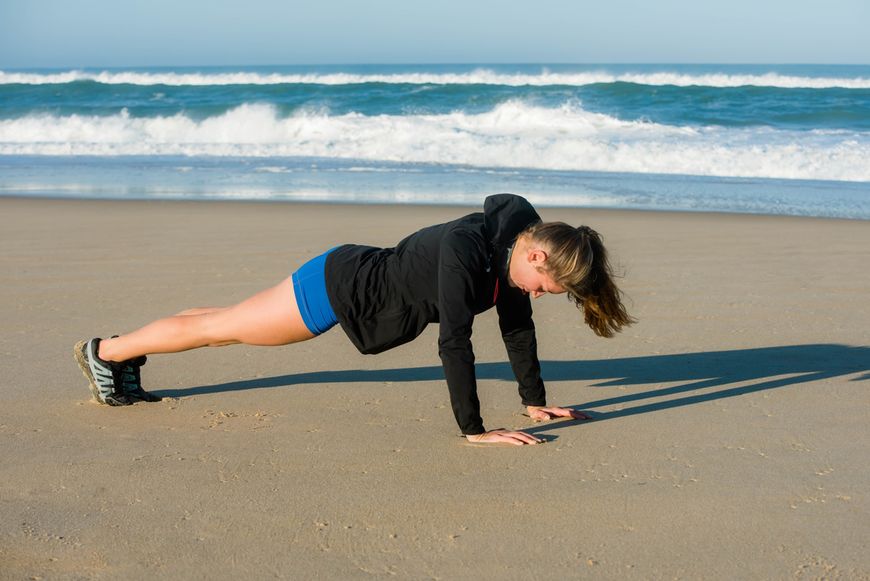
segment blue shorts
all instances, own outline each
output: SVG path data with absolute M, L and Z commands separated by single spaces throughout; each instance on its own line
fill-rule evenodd
M 329 301 L 326 290 L 325 273 L 325 264 L 327 256 L 336 248 L 334 248 L 308 261 L 292 275 L 292 279 L 296 301 L 306 327 L 315 335 L 320 335 L 336 325 L 338 321 Z

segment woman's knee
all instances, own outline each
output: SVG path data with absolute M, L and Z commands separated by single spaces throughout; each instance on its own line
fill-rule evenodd
M 224 310 L 219 311 L 208 312 L 193 316 L 188 318 L 197 320 L 199 324 L 199 331 L 206 347 L 218 347 L 242 343 L 242 341 L 237 330 L 225 321 Z

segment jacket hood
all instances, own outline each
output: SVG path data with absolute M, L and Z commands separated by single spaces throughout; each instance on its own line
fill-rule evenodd
M 498 194 L 487 197 L 484 203 L 484 224 L 488 239 L 497 252 L 511 246 L 519 233 L 532 224 L 541 221 L 540 217 L 529 202 L 523 197 L 511 194 Z
M 498 194 L 487 197 L 484 203 L 484 228 L 491 247 L 491 253 L 489 259 L 489 264 L 494 265 L 499 276 L 508 277 L 510 250 L 518 235 L 530 225 L 541 221 L 540 217 L 529 202 L 521 196 L 510 194 Z

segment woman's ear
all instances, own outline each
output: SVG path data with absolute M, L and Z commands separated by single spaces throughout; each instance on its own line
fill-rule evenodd
M 535 248 L 533 247 L 528 250 L 528 254 L 527 254 L 529 263 L 536 267 L 542 267 L 548 256 L 547 252 L 541 248 Z

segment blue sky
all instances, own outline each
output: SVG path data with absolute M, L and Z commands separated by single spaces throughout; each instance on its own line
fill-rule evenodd
M 0 0 L 0 68 L 164 66 L 359 63 L 621 63 L 823 63 L 870 64 L 870 1 L 866 0 L 581 0 L 496 1 L 492 0 L 445 0 L 421 2 L 412 0 L 209 0 Z

